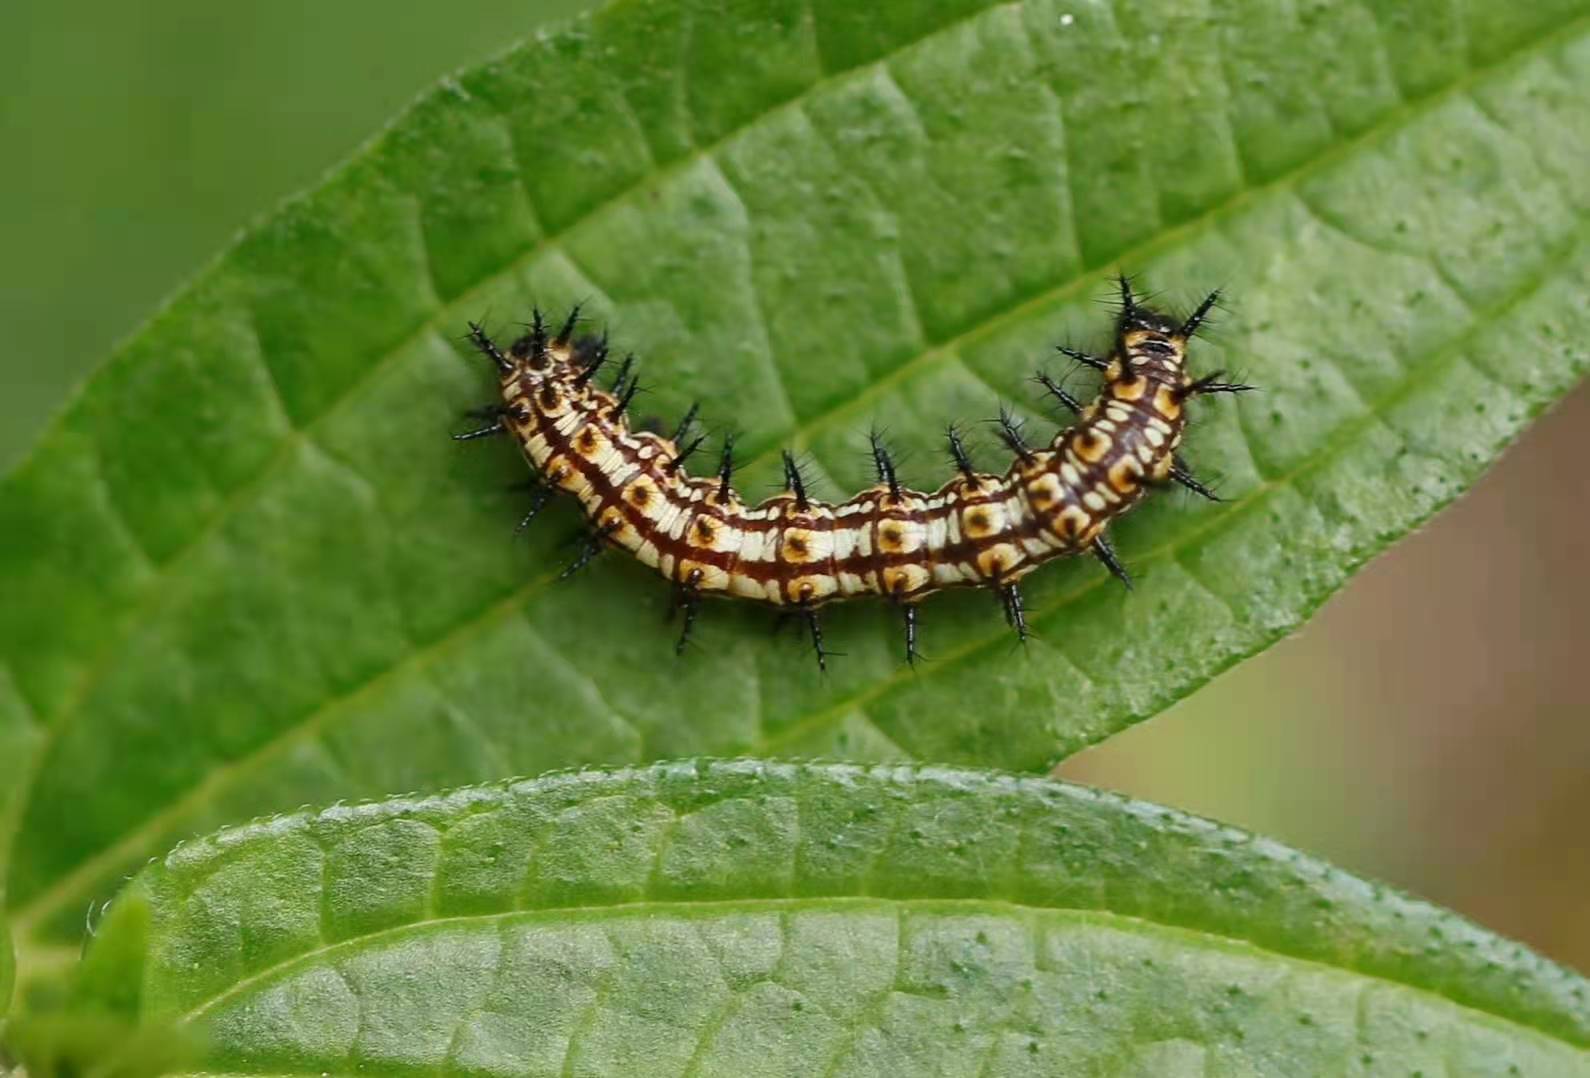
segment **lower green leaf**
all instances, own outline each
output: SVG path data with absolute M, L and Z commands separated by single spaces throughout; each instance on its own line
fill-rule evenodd
M 1056 782 L 951 770 L 730 761 L 576 773 L 265 820 L 184 845 L 145 869 L 111 907 L 79 972 L 78 1002 L 149 1024 L 178 1026 L 208 1044 L 208 1067 L 234 1073 L 435 1070 L 475 1074 L 779 1074 L 1590 1073 L 1590 1001 L 1585 980 L 1450 914 L 1354 878 L 1280 845 L 1169 810 Z
M 0 1020 L 3 1020 L 8 1011 L 12 992 L 15 972 L 13 951 L 8 923 L 3 912 L 0 912 Z

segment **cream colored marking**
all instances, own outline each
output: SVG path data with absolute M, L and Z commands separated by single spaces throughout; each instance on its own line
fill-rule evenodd
M 730 575 L 729 589 L 733 594 L 752 599 L 761 599 L 764 595 L 764 591 L 761 585 L 749 576 L 743 573 L 735 573 Z
M 773 545 L 771 541 L 775 533 L 747 526 L 744 530 L 744 540 L 740 557 L 742 561 L 756 563 L 771 560 L 773 552 Z
M 1153 448 L 1145 443 L 1138 446 L 1137 451 L 1137 457 L 1145 465 L 1150 463 L 1154 460 L 1155 452 Z
M 831 535 L 831 555 L 837 561 L 843 561 L 850 558 L 858 542 L 858 533 L 864 529 L 853 527 L 843 527 L 835 530 Z
M 1078 468 L 1067 462 L 1061 464 L 1060 473 L 1064 481 L 1068 487 L 1075 489 L 1080 486 L 1082 481 Z
M 936 519 L 940 522 L 937 532 L 931 530 L 928 537 L 929 549 L 937 550 L 949 545 L 957 544 L 962 541 L 961 512 L 951 509 L 940 514 Z
M 1173 464 L 1173 458 L 1167 455 L 1159 460 L 1154 467 L 1152 473 L 1154 477 L 1157 481 L 1164 481 L 1170 474 Z
M 658 549 L 654 543 L 646 541 L 632 552 L 638 561 L 650 568 L 656 569 L 658 567 L 659 553 Z
M 1105 498 L 1097 489 L 1087 491 L 1082 496 L 1082 501 L 1087 507 L 1095 512 L 1101 512 L 1106 509 L 1108 503 Z
M 1040 536 L 1022 538 L 1022 545 L 1028 557 L 1033 558 L 1041 558 L 1049 553 L 1052 548 L 1051 544 L 1042 539 L 1040 532 Z
M 1148 443 L 1157 449 L 1163 447 L 1166 442 L 1166 435 L 1156 427 L 1152 425 L 1145 425 L 1143 428 L 1143 434 Z
M 868 594 L 870 590 L 862 576 L 853 573 L 842 572 L 837 575 L 840 591 L 846 595 L 855 595 Z
M 1112 402 L 1107 404 L 1105 410 L 1108 417 L 1118 423 L 1126 424 L 1130 422 L 1131 418 L 1131 412 L 1123 405 Z

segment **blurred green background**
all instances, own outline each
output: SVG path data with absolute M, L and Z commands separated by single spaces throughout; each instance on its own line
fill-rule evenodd
M 1590 578 L 1583 555 L 1590 527 L 1590 393 L 1583 388 L 1525 438 L 1471 495 L 1365 570 L 1304 632 L 1213 684 L 1167 714 L 1066 763 L 1059 773 L 1248 826 L 1449 906 L 1581 970 L 1590 969 Z M 150 0 L 137 4 L 8 0 L 0 8 L 0 312 L 10 345 L 0 361 L 0 468 L 10 468 L 80 378 L 240 227 L 318 177 L 439 75 L 487 56 L 548 21 L 593 5 L 586 0 L 457 0 L 445 5 L 406 5 L 363 0 Z M 1243 315 L 1239 289 L 1231 317 Z

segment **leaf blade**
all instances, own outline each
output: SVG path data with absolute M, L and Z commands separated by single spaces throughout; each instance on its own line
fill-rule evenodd
M 146 869 L 114 905 L 85 962 L 94 985 L 142 985 L 126 1016 L 202 1032 L 213 1046 L 209 1066 L 236 1070 L 460 1065 L 504 1074 L 635 1069 L 729 1074 L 766 1052 L 768 1073 L 908 1073 L 932 1059 L 984 1061 L 997 1073 L 1069 1073 L 1104 1062 L 1183 1067 L 1206 1056 L 1235 1066 L 1283 1049 L 1292 1064 L 1326 1070 L 1366 1054 L 1380 1067 L 1415 1067 L 1444 1058 L 1471 1067 L 1571 1072 L 1589 1065 L 1590 1017 L 1583 980 L 1443 912 L 1355 879 L 1284 847 L 1165 809 L 1058 783 L 944 769 L 769 764 L 748 760 L 683 762 L 630 771 L 578 773 L 263 821 L 188 844 Z
M 1584 16 L 1577 5 L 1517 12 L 1525 27 L 1451 50 L 1453 26 L 1436 18 L 1385 35 L 1387 78 L 1326 80 L 1360 96 L 1316 95 L 1294 49 L 1264 48 L 1289 28 L 1164 6 L 1178 52 L 1148 60 L 1136 43 L 1153 27 L 1099 12 L 1067 28 L 1052 5 L 942 8 L 902 15 L 769 5 L 698 20 L 705 8 L 626 5 L 442 88 L 329 184 L 255 233 L 128 346 L 0 493 L 0 574 L 19 602 L 0 610 L 0 657 L 45 727 L 10 875 L 20 938 L 73 940 L 84 905 L 140 860 L 182 836 L 284 804 L 426 787 L 566 764 L 746 750 L 969 760 L 1035 768 L 1155 711 L 1296 625 L 1365 558 L 1448 499 L 1584 367 L 1583 188 L 1570 182 L 1583 131 Z M 553 590 L 554 544 L 538 538 L 533 562 L 480 535 L 515 514 L 480 495 L 516 472 L 510 454 L 463 456 L 395 430 L 442 432 L 437 401 L 468 403 L 482 382 L 441 332 L 490 305 L 517 311 L 536 294 L 594 295 L 675 377 L 654 399 L 707 393 L 728 416 L 749 398 L 767 415 L 755 444 L 765 465 L 779 433 L 793 431 L 837 486 L 861 477 L 847 440 L 867 414 L 903 432 L 922 472 L 938 420 L 989 406 L 1064 329 L 1097 325 L 1090 296 L 1106 261 L 1125 257 L 1176 283 L 1241 273 L 1250 306 L 1209 348 L 1258 366 L 1267 399 L 1215 414 L 1194 446 L 1232 471 L 1238 506 L 1152 505 L 1122 526 L 1122 553 L 1147 569 L 1138 598 L 1108 594 L 1092 566 L 1066 565 L 1040 576 L 1033 594 L 1046 640 L 1014 659 L 975 596 L 953 596 L 929 609 L 924 673 L 902 674 L 890 620 L 875 610 L 835 619 L 845 666 L 822 682 L 798 649 L 770 646 L 744 612 L 730 612 L 700 659 L 679 668 L 645 629 L 663 598 L 629 565 Z M 761 28 L 782 45 L 765 78 L 716 62 L 659 64 L 660 42 L 720 59 L 735 29 Z M 1143 105 L 1185 110 L 1200 101 L 1233 117 L 1224 131 L 1159 136 Z M 195 397 L 221 437 L 163 424 L 167 403 Z M 583 640 L 638 639 L 641 661 L 582 648 Z M 1400 233 L 1382 206 L 1420 207 L 1417 226 Z M 1473 190 L 1448 178 L 1453 157 L 1483 177 Z M 1278 79 L 1273 94 L 1231 77 L 1236 68 Z M 542 700 L 538 729 L 522 729 L 523 700 Z M 1265 567 L 1233 582 L 1229 564 Z

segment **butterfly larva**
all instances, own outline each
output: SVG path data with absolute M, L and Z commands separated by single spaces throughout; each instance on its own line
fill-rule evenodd
M 672 582 L 685 620 L 678 651 L 689 641 L 701 596 L 740 597 L 795 611 L 805 619 L 820 667 L 827 668 L 818 609 L 828 602 L 863 596 L 886 597 L 903 612 L 908 662 L 916 659 L 918 602 L 948 587 L 985 586 L 998 594 L 1008 621 L 1023 640 L 1027 634 L 1019 580 L 1050 559 L 1090 552 L 1129 588 L 1130 579 L 1104 535 L 1107 526 L 1134 506 L 1151 486 L 1174 481 L 1212 500 L 1216 495 L 1192 476 L 1177 453 L 1186 428 L 1185 404 L 1198 395 L 1245 392 L 1250 386 L 1222 381 L 1220 372 L 1196 379 L 1186 370 L 1187 346 L 1220 295 L 1213 292 L 1183 321 L 1140 305 L 1122 276 L 1115 343 L 1108 358 L 1061 347 L 1058 351 L 1103 373 L 1102 393 L 1085 407 L 1043 373 L 1036 379 L 1078 419 L 1042 449 L 1028 446 L 1011 414 L 1002 411 L 997 425 L 1014 458 L 1003 476 L 976 471 L 954 426 L 948 432 L 950 455 L 959 473 L 932 494 L 912 490 L 899 483 L 892 458 L 875 434 L 871 442 L 878 483 L 835 506 L 809 497 L 794 457 L 784 452 L 785 490 L 753 508 L 732 488 L 733 439 L 726 439 L 715 477 L 693 477 L 683 465 L 703 444 L 700 436 L 688 440 L 697 411 L 692 407 L 671 437 L 631 428 L 625 414 L 639 384 L 627 356 L 611 390 L 599 389 L 593 378 L 609 359 L 606 337 L 574 339 L 578 306 L 553 336 L 537 311 L 529 331 L 504 352 L 474 323 L 469 339 L 499 370 L 502 402 L 484 411 L 492 424 L 454 437 L 468 439 L 507 432 L 518 441 L 538 480 L 525 527 L 556 490 L 576 496 L 591 527 L 584 547 L 564 575 L 583 567 L 606 545 L 624 549 Z

